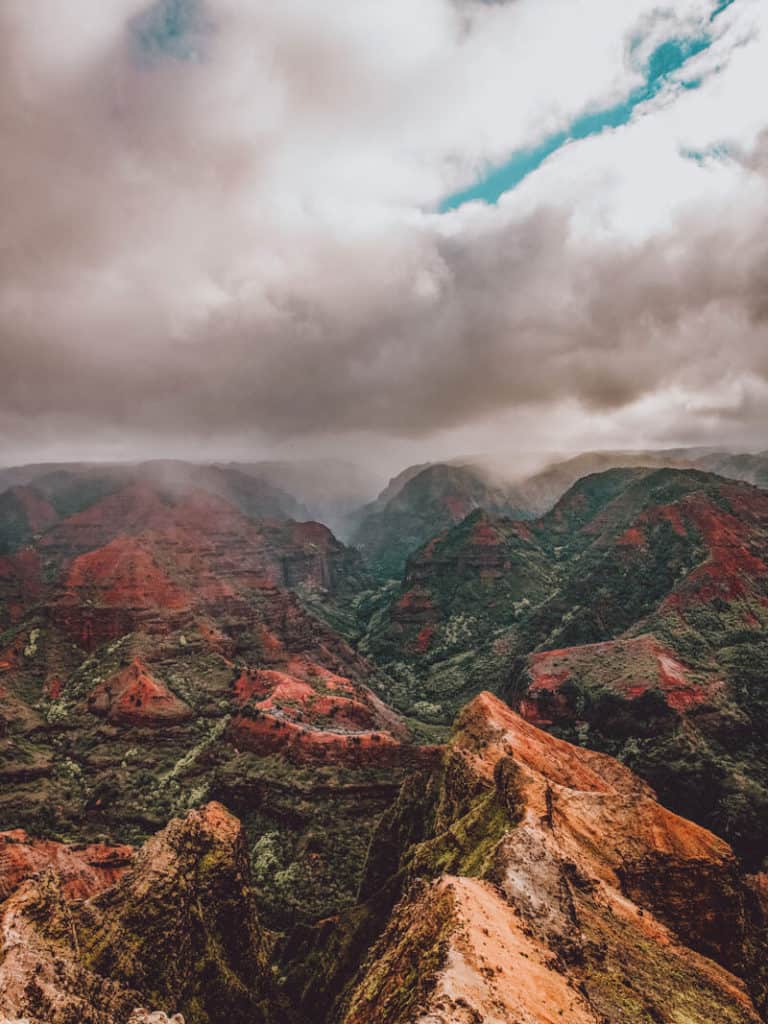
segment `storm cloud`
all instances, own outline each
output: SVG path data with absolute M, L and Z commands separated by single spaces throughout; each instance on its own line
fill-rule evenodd
M 328 8 L 293 0 L 278 5 L 240 0 L 74 0 L 65 7 L 42 0 L 7 0 L 0 8 L 0 198 L 0 430 L 7 451 L 86 450 L 95 438 L 141 451 L 238 438 L 263 446 L 375 437 L 421 445 L 428 456 L 441 436 L 492 444 L 500 427 L 549 422 L 543 436 L 613 431 L 611 442 L 708 439 L 716 433 L 764 444 L 768 367 L 768 118 L 759 100 L 768 85 L 768 14 L 759 0 L 736 0 L 712 22 L 713 2 L 682 2 L 661 13 L 656 4 L 521 0 L 508 4 L 351 0 Z M 440 199 L 592 109 L 605 108 L 632 94 L 657 43 L 707 31 L 712 39 L 687 65 L 688 82 L 674 76 L 623 125 L 563 145 L 499 202 L 440 212 Z

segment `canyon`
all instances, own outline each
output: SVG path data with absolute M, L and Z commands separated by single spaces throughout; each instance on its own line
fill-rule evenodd
M 9 1021 L 110 1024 L 155 1020 L 361 1023 L 577 1022 L 758 1021 L 766 1018 L 768 712 L 764 691 L 768 616 L 768 495 L 753 483 L 717 475 L 688 454 L 633 460 L 568 480 L 587 465 L 559 467 L 513 488 L 459 466 L 413 467 L 371 504 L 333 506 L 360 549 L 309 518 L 306 500 L 330 502 L 314 476 L 299 495 L 280 488 L 291 474 L 260 475 L 256 465 L 45 466 L 3 471 L 8 488 L 0 496 L 0 1016 Z M 758 482 L 756 464 L 720 455 L 722 466 Z

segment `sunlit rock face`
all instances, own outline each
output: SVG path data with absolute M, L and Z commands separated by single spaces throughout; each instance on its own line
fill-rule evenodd
M 408 850 L 402 863 L 413 879 L 371 952 L 346 1003 L 344 1022 L 453 1022 L 526 1020 L 550 1024 L 563 1019 L 591 1024 L 606 1021 L 708 1021 L 759 1022 L 753 997 L 764 998 L 750 962 L 755 936 L 745 924 L 744 907 L 753 902 L 730 848 L 714 835 L 660 807 L 650 789 L 621 764 L 608 757 L 571 746 L 535 728 L 489 694 L 482 694 L 463 711 L 446 752 L 446 770 L 432 837 Z
M 530 724 L 487 692 L 466 707 L 438 762 L 413 786 L 408 782 L 372 838 L 364 901 L 346 913 L 318 922 L 314 934 L 305 927 L 281 941 L 260 923 L 260 892 L 249 864 L 247 836 L 239 822 L 219 803 L 209 803 L 171 822 L 140 849 L 71 848 L 13 833 L 3 839 L 23 852 L 9 864 L 6 857 L 0 917 L 0 1013 L 4 1018 L 56 1024 L 161 1024 L 184 1021 L 301 1024 L 508 1022 L 664 1022 L 759 1024 L 766 993 L 763 967 L 767 917 L 763 877 L 745 878 L 728 844 L 660 806 L 651 790 L 624 765 L 604 755 L 567 744 Z M 307 1003 L 304 992 L 334 979 L 336 997 Z M 418 823 L 412 811 L 420 804 L 425 814 Z

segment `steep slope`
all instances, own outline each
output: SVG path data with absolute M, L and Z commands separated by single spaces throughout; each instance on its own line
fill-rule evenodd
M 392 597 L 387 592 L 382 607 L 371 617 L 362 649 L 385 667 L 394 683 L 385 693 L 390 701 L 426 720 L 448 721 L 475 692 L 472 673 L 477 650 L 532 603 L 542 600 L 554 588 L 556 576 L 551 560 L 525 523 L 499 518 L 478 509 L 456 526 L 437 535 L 409 559 L 402 584 Z
M 47 870 L 53 870 L 61 883 L 62 891 L 67 898 L 88 898 L 115 884 L 133 862 L 134 850 L 129 846 L 112 846 L 100 843 L 74 846 L 32 838 L 23 829 L 0 833 L 0 901 L 7 899 L 26 879 L 34 877 Z
M 362 512 L 360 521 L 350 540 L 360 549 L 374 572 L 382 579 L 399 577 L 409 556 L 430 538 L 446 528 L 459 522 L 475 509 L 511 514 L 516 511 L 505 491 L 492 483 L 481 470 L 469 466 L 433 464 L 410 476 L 407 470 L 402 482 L 392 481 L 385 494 L 395 492 L 386 502 L 383 496 Z
M 699 824 L 712 825 L 756 871 L 765 855 L 768 706 L 764 694 L 768 574 L 768 495 L 699 471 L 628 469 L 598 474 L 579 482 L 546 517 L 526 523 L 476 509 L 411 556 L 402 587 L 391 586 L 377 605 L 358 557 L 318 524 L 254 518 L 218 493 L 144 479 L 92 492 L 83 508 L 59 507 L 0 559 L 0 818 L 10 830 L 0 840 L 0 1016 L 43 1024 L 137 1024 L 180 1011 L 189 1021 L 340 1022 L 621 1021 L 628 1024 L 754 1022 L 766 1013 L 766 884 L 764 874 L 745 878 L 731 847 Z M 446 747 L 414 744 L 406 721 L 380 698 L 431 723 L 444 722 L 463 701 L 491 683 L 516 704 L 523 717 L 485 692 L 471 702 Z M 331 623 L 372 610 L 366 642 L 355 649 Z M 135 855 L 130 848 L 182 814 Z M 627 765 L 653 782 L 667 808 Z M 674 808 L 696 816 L 699 826 L 675 816 Z
M 26 882 L 0 906 L 0 1015 L 63 1024 L 76 1020 L 89 1024 L 119 1024 L 140 1006 L 181 1011 L 187 1023 L 288 1021 L 287 1009 L 273 990 L 268 969 L 269 938 L 258 922 L 250 886 L 246 844 L 240 824 L 219 805 L 211 804 L 171 823 L 139 852 L 133 865 L 111 888 L 84 901 L 70 902 L 55 871 Z
M 572 747 L 534 728 L 489 694 L 482 694 L 464 711 L 448 749 L 431 838 L 408 849 L 402 859 L 406 890 L 345 1000 L 344 1024 L 427 1022 L 573 1022 L 639 1024 L 685 1022 L 756 1022 L 761 1019 L 740 975 L 756 983 L 751 951 L 762 947 L 765 935 L 747 924 L 755 904 L 750 881 L 740 878 L 732 851 L 715 836 L 661 808 L 646 785 L 609 757 Z M 752 995 L 764 998 L 760 982 Z
M 366 582 L 357 553 L 343 546 L 321 524 L 252 519 L 221 498 L 202 491 L 175 493 L 143 481 L 129 484 L 65 518 L 0 563 L 0 583 L 4 600 L 0 639 L 0 809 L 5 824 L 56 838 L 95 838 L 103 834 L 120 841 L 137 842 L 192 804 L 212 795 L 225 799 L 244 814 L 258 885 L 264 889 L 267 912 L 282 920 L 298 914 L 311 919 L 353 900 L 370 831 L 407 772 L 433 755 L 412 743 L 404 723 L 372 691 L 378 672 L 329 625 L 306 610 L 308 603 L 332 616 Z
M 666 477 L 666 471 L 632 485 L 568 543 L 578 554 L 577 569 L 555 596 L 535 610 L 521 629 L 521 646 L 538 650 L 514 676 L 507 692 L 535 721 L 551 723 L 564 734 L 619 754 L 650 779 L 669 805 L 724 834 L 756 866 L 768 853 L 764 826 L 768 812 L 768 751 L 765 744 L 766 705 L 763 687 L 768 616 L 768 494 L 702 474 Z
M 476 560 L 472 517 L 425 547 L 412 559 L 401 589 L 388 596 L 371 618 L 365 645 L 397 681 L 385 693 L 399 708 L 432 721 L 445 721 L 460 701 L 490 685 L 532 719 L 568 737 L 620 756 L 653 782 L 665 803 L 726 836 L 755 868 L 768 855 L 764 826 L 768 818 L 768 721 L 764 685 L 768 647 L 768 494 L 758 489 L 695 470 L 612 469 L 580 480 L 543 518 L 519 525 L 481 516 L 484 532 L 531 538 L 489 576 L 486 563 Z M 448 632 L 457 638 L 452 647 L 434 645 Z M 534 561 L 520 560 L 522 551 L 536 552 Z M 440 556 L 443 549 L 455 552 L 450 561 Z
M 58 518 L 56 511 L 39 490 L 26 486 L 17 486 L 0 493 L 0 556 L 8 554 L 30 542 L 35 536 L 51 526 Z
M 238 821 L 213 802 L 170 823 L 126 864 L 100 848 L 72 850 L 49 843 L 37 843 L 35 873 L 8 874 L 0 910 L 0 1016 L 40 1024 L 133 1024 L 157 1020 L 150 1012 L 182 1013 L 187 1024 L 250 1022 L 269 1024 L 383 1024 L 527 1021 L 641 1024 L 758 1024 L 765 999 L 765 880 L 741 877 L 731 849 L 710 833 L 662 808 L 645 785 L 618 761 L 562 742 L 532 726 L 489 694 L 481 694 L 462 713 L 451 741 L 429 772 L 408 779 L 374 835 L 362 894 L 366 902 L 314 927 L 314 946 L 307 947 L 307 929 L 282 940 L 263 929 L 248 860 L 247 838 Z M 83 862 L 111 863 L 111 875 L 80 882 Z M 31 849 L 26 836 L 11 839 Z

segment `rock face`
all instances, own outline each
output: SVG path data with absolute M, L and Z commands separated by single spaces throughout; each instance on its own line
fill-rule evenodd
M 26 882 L 0 907 L 0 1014 L 61 1024 L 77 1020 L 91 1024 L 111 1024 L 128 1020 L 163 1021 L 166 1017 L 137 1009 L 145 1005 L 178 1008 L 187 1022 L 289 1020 L 284 1007 L 268 986 L 267 938 L 259 926 L 251 894 L 245 840 L 239 823 L 219 805 L 211 804 L 172 823 L 139 852 L 133 866 L 109 889 L 82 902 L 69 902 L 58 876 L 50 873 Z
M 668 805 L 725 835 L 755 868 L 768 853 L 763 825 L 768 799 L 768 751 L 759 738 L 764 732 L 766 711 L 762 684 L 768 624 L 768 499 L 763 491 L 699 473 L 662 472 L 616 471 L 608 476 L 606 493 L 601 477 L 580 482 L 541 523 L 540 530 L 559 542 L 568 566 L 558 592 L 534 610 L 518 630 L 527 659 L 513 670 L 506 692 L 532 720 L 551 723 L 561 734 L 622 755 L 650 781 Z M 744 785 L 745 770 L 752 781 Z
M 447 722 L 466 699 L 485 687 L 496 690 L 531 720 L 569 739 L 619 755 L 648 780 L 671 807 L 724 835 L 756 871 L 768 853 L 765 825 L 768 809 L 768 714 L 763 683 L 768 655 L 768 497 L 764 491 L 696 470 L 616 468 L 579 480 L 545 517 L 517 523 L 478 512 L 428 543 L 410 559 L 401 588 L 386 595 L 371 616 L 363 648 L 386 668 L 393 681 L 383 695 L 400 710 L 428 721 Z
M 482 694 L 463 713 L 447 753 L 446 770 L 432 838 L 409 849 L 402 862 L 413 880 L 367 959 L 347 999 L 343 1024 L 410 1022 L 582 1022 L 758 1022 L 760 1018 L 744 983 L 733 971 L 750 975 L 742 912 L 747 895 L 731 850 L 712 834 L 662 808 L 642 781 L 609 757 L 570 746 L 534 728 L 489 694 Z
M 41 517 L 29 542 L 0 557 L 0 817 L 6 826 L 83 842 L 101 837 L 137 844 L 191 805 L 216 796 L 244 814 L 258 883 L 267 892 L 266 911 L 273 923 L 330 913 L 354 900 L 370 832 L 411 766 L 429 762 L 432 754 L 413 743 L 401 717 L 386 707 L 370 688 L 379 679 L 376 667 L 355 651 L 330 622 L 347 621 L 352 600 L 369 583 L 358 554 L 342 544 L 321 524 L 255 517 L 257 484 L 231 470 L 162 464 L 151 471 L 80 473 L 69 468 L 34 482 L 58 511 L 46 529 Z
M 102 714 L 115 724 L 155 727 L 183 723 L 193 716 L 191 708 L 169 691 L 167 687 L 152 676 L 140 660 L 136 658 L 130 666 L 98 685 L 88 700 L 88 708 L 95 714 Z
M 26 879 L 34 877 L 50 869 L 54 871 L 60 880 L 62 891 L 67 898 L 88 898 L 115 884 L 133 862 L 133 847 L 96 844 L 73 846 L 29 837 L 23 829 L 0 833 L 0 901 L 8 898 Z
M 152 1012 L 142 1008 L 136 1008 L 128 1019 L 128 1024 L 185 1024 L 182 1014 L 175 1014 L 171 1017 L 161 1011 Z
M 384 579 L 400 576 L 409 556 L 427 540 L 452 525 L 460 522 L 475 509 L 482 508 L 490 512 L 524 514 L 524 510 L 516 506 L 506 491 L 492 484 L 481 471 L 473 467 L 436 464 L 422 468 L 414 475 L 406 478 L 399 488 L 390 488 L 381 499 L 362 511 L 351 540 L 363 553 L 376 574 Z
M 617 469 L 579 482 L 546 517 L 518 522 L 458 501 L 454 477 L 427 477 L 425 496 L 462 517 L 410 558 L 404 583 L 374 592 L 359 557 L 321 525 L 260 516 L 271 494 L 219 468 L 161 465 L 140 474 L 62 470 L 32 481 L 18 532 L 0 557 L 0 819 L 10 831 L 0 834 L 0 1018 L 37 1024 L 241 1024 L 475 1023 L 748 1024 L 767 1012 L 765 841 L 768 713 L 763 684 L 768 622 L 768 506 L 763 492 L 691 470 Z M 471 696 L 448 743 L 444 722 Z M 487 693 L 475 694 L 491 684 L 523 714 Z M 359 645 L 354 626 L 371 619 Z M 732 837 L 750 875 L 723 837 Z
M 428 702 L 439 705 L 437 720 L 450 721 L 459 708 L 478 691 L 475 676 L 480 668 L 471 664 L 478 649 L 514 619 L 516 614 L 549 595 L 558 577 L 550 557 L 526 524 L 476 510 L 458 525 L 435 536 L 409 560 L 401 586 L 382 615 L 374 619 L 365 639 L 365 650 L 376 660 L 386 666 L 399 685 L 391 696 L 399 705 L 429 718 Z M 439 673 L 431 684 L 433 665 Z M 417 667 L 417 673 L 408 670 L 409 663 Z
M 175 820 L 148 842 L 105 888 L 87 894 L 66 888 L 71 859 L 86 851 L 47 850 L 47 870 L 17 882 L 0 907 L 0 1019 L 93 1024 L 238 1024 L 415 1024 L 604 1023 L 641 1024 L 759 1024 L 767 990 L 764 966 L 768 919 L 763 877 L 744 878 L 730 847 L 711 833 L 661 807 L 646 784 L 613 758 L 568 744 L 534 727 L 490 694 L 480 694 L 464 711 L 437 767 L 410 779 L 373 838 L 364 902 L 338 918 L 317 923 L 314 948 L 301 938 L 279 943 L 260 925 L 244 830 L 235 818 L 215 802 Z M 337 974 L 335 1000 L 310 994 Z

